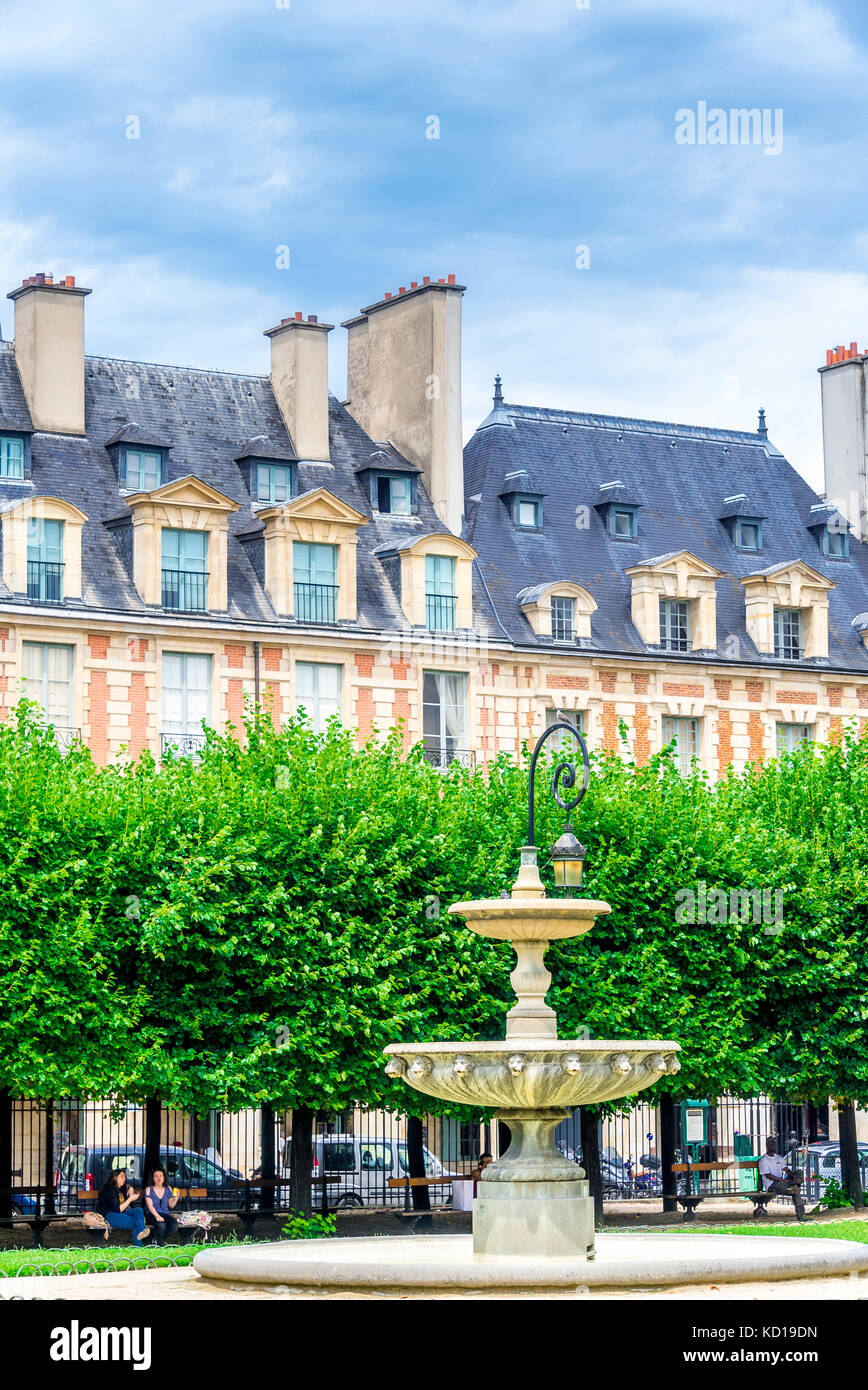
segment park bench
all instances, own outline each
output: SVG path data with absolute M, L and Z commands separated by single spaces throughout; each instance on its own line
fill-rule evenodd
M 790 1201 L 793 1199 L 759 1188 L 751 1191 L 690 1193 L 675 1193 L 675 1200 L 683 1209 L 683 1221 L 694 1220 L 696 1209 L 706 1197 L 732 1196 L 748 1200 L 753 1204 L 752 1219 L 768 1216 L 767 1208 L 770 1201 L 777 1199 Z M 686 1184 L 689 1188 L 691 1175 L 728 1170 L 758 1170 L 758 1160 L 734 1159 L 728 1161 L 674 1164 L 672 1168 L 673 1173 L 686 1175 Z
M 179 1198 L 183 1201 L 190 1199 L 200 1201 L 207 1197 L 207 1189 L 203 1187 L 182 1187 L 178 1189 Z M 96 1204 L 100 1193 L 93 1189 L 79 1189 L 76 1194 L 78 1202 L 87 1208 Z M 103 1244 L 106 1239 L 104 1232 L 97 1228 L 92 1228 L 90 1232 L 92 1244 Z M 66 1217 L 72 1214 L 67 1212 Z M 132 1232 L 129 1237 L 132 1241 Z
M 408 1174 L 400 1178 L 388 1178 L 387 1186 L 391 1189 L 404 1188 L 404 1207 L 399 1211 L 394 1213 L 398 1219 L 409 1227 L 412 1232 L 420 1231 L 430 1228 L 432 1210 L 446 1210 L 446 1204 L 426 1211 L 412 1209 L 411 1189 L 441 1186 L 451 1186 L 452 1182 L 465 1179 L 467 1175 L 459 1174 L 445 1174 L 438 1177 L 422 1177 L 410 1178 Z

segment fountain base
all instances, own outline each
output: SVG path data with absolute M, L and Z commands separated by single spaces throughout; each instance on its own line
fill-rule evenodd
M 594 1205 L 587 1180 L 569 1181 L 510 1181 L 480 1182 L 473 1209 L 473 1252 L 475 1257 L 525 1257 L 587 1260 L 594 1258 Z

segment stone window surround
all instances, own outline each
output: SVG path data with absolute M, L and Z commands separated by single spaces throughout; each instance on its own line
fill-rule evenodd
M 690 634 L 691 650 L 717 650 L 716 592 L 715 584 L 724 573 L 685 550 L 672 555 L 653 559 L 628 568 L 624 572 L 631 581 L 631 618 L 643 641 L 649 646 L 660 646 L 660 599 L 686 601 L 689 605 Z
M 426 556 L 431 555 L 449 556 L 455 559 L 455 586 L 456 598 L 455 631 L 473 630 L 472 581 L 472 563 L 477 553 L 468 543 L 449 533 L 427 534 L 395 551 L 400 560 L 401 608 L 408 622 L 415 627 L 426 628 Z
M 574 581 L 563 580 L 525 590 L 518 596 L 522 611 L 536 635 L 552 639 L 552 616 L 551 601 L 553 597 L 569 597 L 574 599 L 574 638 L 591 639 L 591 618 L 598 606 L 591 592 Z
M 228 520 L 231 513 L 238 510 L 238 504 L 191 474 L 152 491 L 132 494 L 125 499 L 132 513 L 133 541 L 133 576 L 136 589 L 144 603 L 159 607 L 162 602 L 162 532 L 163 528 L 207 532 L 208 610 L 224 611 L 228 608 L 227 570 Z
M 71 631 L 66 624 L 26 625 L 19 622 L 16 632 L 14 648 L 14 673 L 9 680 L 9 698 L 14 705 L 22 696 L 24 687 L 23 668 L 23 643 L 49 644 L 72 648 L 72 727 L 83 731 L 89 719 L 84 706 L 89 678 L 88 672 L 93 663 L 83 625 Z
M 741 582 L 745 589 L 746 625 L 748 634 L 759 651 L 770 655 L 774 653 L 774 609 L 796 609 L 802 612 L 803 659 L 828 658 L 828 593 L 836 585 L 815 571 L 802 560 L 776 566 L 772 572 L 761 572 L 742 577 Z
M 63 540 L 63 599 L 82 599 L 81 550 L 82 527 L 89 518 L 81 510 L 69 502 L 50 496 L 29 496 L 2 511 L 2 524 L 3 579 L 12 594 L 18 596 L 27 596 L 27 524 L 30 519 L 63 521 L 64 525 Z
M 290 617 L 294 616 L 293 543 L 298 541 L 335 546 L 337 550 L 337 622 L 357 622 L 356 529 L 368 520 L 365 516 L 322 486 L 285 503 L 261 507 L 257 514 L 264 526 L 265 586 L 276 613 Z

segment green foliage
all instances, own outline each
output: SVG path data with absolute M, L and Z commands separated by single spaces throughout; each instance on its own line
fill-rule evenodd
M 334 1236 L 336 1232 L 336 1214 L 313 1213 L 307 1217 L 300 1213 L 294 1212 L 289 1212 L 284 1223 L 281 1228 L 282 1234 L 289 1239 L 303 1239 L 327 1237 Z
M 335 722 L 320 736 L 297 718 L 276 732 L 266 715 L 248 718 L 243 741 L 210 733 L 201 760 L 149 757 L 100 769 L 80 745 L 63 756 L 24 704 L 0 732 L 0 1083 L 20 1095 L 159 1097 L 191 1112 L 266 1104 L 340 1110 L 355 1102 L 425 1112 L 438 1106 L 384 1075 L 382 1049 L 390 1040 L 501 1038 L 513 958 L 510 946 L 470 934 L 445 909 L 454 902 L 508 891 L 526 835 L 527 766 L 502 757 L 486 769 L 436 771 L 417 749 L 404 756 L 400 733 L 363 749 Z M 592 781 L 575 826 L 588 851 L 583 892 L 612 905 L 589 935 L 552 945 L 548 957 L 562 1036 L 673 1038 L 682 1044 L 683 1070 L 658 1084 L 680 1094 L 778 1093 L 868 1101 L 868 743 L 848 738 L 840 747 L 803 749 L 713 787 L 701 772 L 682 778 L 666 749 L 643 768 L 608 754 L 593 755 Z M 684 916 L 677 907 L 684 892 L 782 892 L 783 919 L 772 924 L 736 914 Z M 552 844 L 564 817 L 550 796 L 551 761 L 540 764 L 537 782 L 537 843 Z

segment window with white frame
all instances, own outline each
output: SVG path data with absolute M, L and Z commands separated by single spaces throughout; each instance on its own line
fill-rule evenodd
M 135 492 L 151 491 L 161 486 L 163 470 L 163 456 L 161 451 L 127 448 L 125 452 L 125 488 Z
M 295 667 L 296 677 L 296 712 L 303 709 L 315 732 L 324 732 L 329 719 L 341 713 L 341 686 L 342 666 L 322 663 L 297 662 Z
M 551 602 L 552 636 L 554 640 L 563 641 L 572 641 L 575 636 L 575 598 L 553 594 Z
M 465 673 L 425 671 L 423 675 L 423 738 L 426 757 L 438 767 L 445 767 L 456 758 L 470 762 L 467 733 L 467 677 Z
M 256 496 L 258 502 L 282 503 L 292 498 L 292 474 L 289 465 L 258 463 L 256 467 Z
M 812 726 L 808 724 L 778 722 L 776 731 L 777 737 L 777 749 L 779 754 L 791 752 L 804 743 L 811 741 L 812 737 Z
M 377 501 L 378 509 L 381 513 L 401 515 L 410 515 L 412 511 L 412 481 L 409 475 L 390 474 L 377 476 Z
M 660 626 L 660 644 L 664 649 L 674 651 L 690 651 L 690 614 L 688 601 L 661 599 L 659 604 Z
M 570 725 L 584 736 L 586 732 L 586 712 L 582 710 L 573 710 L 559 711 L 550 707 L 545 713 L 547 728 L 558 723 L 566 723 Z M 579 751 L 575 740 L 565 731 L 560 731 L 553 736 L 549 742 L 558 752 L 562 751 L 569 754 Z
M 774 656 L 787 660 L 800 660 L 803 654 L 802 613 L 800 609 L 774 608 Z
M 22 645 L 22 669 L 24 698 L 35 702 L 41 709 L 44 723 L 54 725 L 59 732 L 70 732 L 73 720 L 73 646 L 25 641 Z
M 193 753 L 205 745 L 204 724 L 210 720 L 211 698 L 211 656 L 206 654 L 162 652 L 162 746 L 164 750 L 170 745 L 182 753 Z
M 699 718 L 664 716 L 662 733 L 664 746 L 675 741 L 675 752 L 678 769 L 684 776 L 691 772 L 692 760 L 699 757 Z

